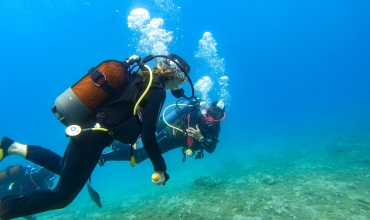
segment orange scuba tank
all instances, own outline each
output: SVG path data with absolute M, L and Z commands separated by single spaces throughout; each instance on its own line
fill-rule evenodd
M 101 63 L 96 67 L 91 68 L 86 76 L 85 76 L 72 86 L 69 88 L 56 98 L 54 107 L 52 107 L 52 111 L 59 121 L 67 126 L 76 124 L 77 125 L 85 121 L 89 117 L 94 115 L 95 111 L 110 99 L 117 95 L 120 90 L 124 87 L 127 80 L 128 66 L 124 62 L 113 60 L 109 60 Z

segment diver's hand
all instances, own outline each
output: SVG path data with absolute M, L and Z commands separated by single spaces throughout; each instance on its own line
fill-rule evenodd
M 152 182 L 157 185 L 159 186 L 161 185 L 165 185 L 168 180 L 171 177 L 165 172 L 155 171 L 157 172 L 152 175 Z
M 187 129 L 186 130 L 189 136 L 193 138 L 194 139 L 199 141 L 199 140 L 202 136 L 202 135 L 198 126 L 198 123 L 196 126 L 196 129 L 195 129 L 191 127 L 190 127 Z

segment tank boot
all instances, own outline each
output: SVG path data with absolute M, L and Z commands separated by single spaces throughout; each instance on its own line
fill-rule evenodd
M 1 141 L 0 144 L 0 161 L 2 161 L 7 155 L 8 157 L 8 151 L 9 147 L 16 141 L 13 141 L 13 140 L 9 138 L 4 136 Z

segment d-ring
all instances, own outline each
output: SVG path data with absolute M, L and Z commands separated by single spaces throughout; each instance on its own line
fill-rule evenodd
M 104 81 L 106 81 L 106 77 L 104 73 L 102 73 L 100 74 L 104 77 Z M 93 81 L 94 85 L 98 86 L 98 87 L 102 86 L 96 83 L 94 82 L 96 81 Z

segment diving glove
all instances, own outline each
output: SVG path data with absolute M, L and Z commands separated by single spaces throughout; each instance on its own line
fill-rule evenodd
M 195 158 L 196 159 L 202 159 L 204 157 L 204 153 L 200 151 L 201 152 L 198 152 Z

